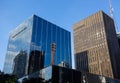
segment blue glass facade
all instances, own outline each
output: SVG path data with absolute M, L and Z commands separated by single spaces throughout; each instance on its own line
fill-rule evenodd
M 10 34 L 8 46 L 5 62 L 4 67 L 4 72 L 7 73 L 12 73 L 14 69 L 15 60 L 14 59 L 21 51 L 25 51 L 26 53 L 27 58 L 26 61 L 25 74 L 27 74 L 28 70 L 28 65 L 29 60 L 30 52 L 35 50 L 44 51 L 44 67 L 51 65 L 51 44 L 54 43 L 56 44 L 55 61 L 55 65 L 57 65 L 61 63 L 62 62 L 64 62 L 70 65 L 68 66 L 71 67 L 71 39 L 70 32 L 67 32 L 69 31 L 63 29 L 58 26 L 47 21 L 35 15 L 34 15 L 26 21 L 20 25 Z M 22 66 L 22 63 L 21 64 Z

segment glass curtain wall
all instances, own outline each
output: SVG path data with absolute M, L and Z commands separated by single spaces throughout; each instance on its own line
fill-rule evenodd
M 26 69 L 27 71 L 28 62 L 28 58 L 30 50 L 30 46 L 32 31 L 33 22 L 33 18 L 29 18 L 28 20 L 18 26 L 15 30 L 10 33 L 9 41 L 8 44 L 6 56 L 4 65 L 4 69 L 3 69 L 5 73 L 13 73 L 14 71 L 14 74 L 23 73 L 21 74 L 25 74 L 27 73 Z M 22 71 L 23 70 L 25 71 Z M 18 73 L 15 73 L 16 72 Z
M 49 22 L 43 19 L 36 16 L 34 16 L 34 20 L 32 38 L 31 45 L 32 43 L 31 50 L 31 51 L 35 50 L 44 51 L 45 53 L 45 60 L 44 65 L 45 67 L 51 65 L 51 44 L 54 43 L 56 44 L 55 60 L 55 65 L 57 65 L 61 63 L 63 61 L 68 64 L 69 64 L 70 68 L 71 66 L 71 48 L 70 43 L 71 45 L 70 41 L 71 42 L 70 36 L 70 32 L 67 31 L 61 28 L 56 25 Z

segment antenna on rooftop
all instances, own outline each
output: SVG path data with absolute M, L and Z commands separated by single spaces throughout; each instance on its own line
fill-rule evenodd
M 112 6 L 112 2 L 113 1 L 109 0 L 110 10 L 110 15 L 114 22 L 115 26 L 116 34 L 118 32 L 118 28 L 116 22 L 115 21 L 114 14 L 114 10 Z

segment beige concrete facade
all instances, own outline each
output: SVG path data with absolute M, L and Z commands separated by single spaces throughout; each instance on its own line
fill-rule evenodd
M 118 52 L 118 47 L 116 45 L 118 45 L 117 38 L 115 37 L 115 33 L 116 34 L 113 20 L 107 15 L 104 12 L 100 11 L 96 13 L 95 14 L 90 16 L 75 24 L 73 28 L 74 34 L 74 50 L 76 70 L 77 69 L 81 71 L 88 72 L 95 74 L 97 74 L 113 78 L 116 77 L 117 77 L 117 73 L 116 62 L 115 60 Z M 110 43 L 113 42 L 112 44 Z M 113 41 L 114 39 L 114 43 Z M 114 44 L 115 46 L 113 46 Z M 116 46 L 116 48 L 114 47 Z

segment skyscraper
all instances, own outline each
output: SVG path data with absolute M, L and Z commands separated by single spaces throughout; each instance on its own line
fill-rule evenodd
M 70 65 L 69 66 L 71 69 L 71 41 L 70 32 L 58 26 L 43 19 L 35 15 L 34 15 L 27 20 L 21 24 L 14 30 L 10 33 L 9 41 L 7 51 L 4 65 L 4 69 L 3 69 L 5 73 L 12 73 L 14 69 L 15 68 L 13 62 L 14 64 L 14 58 L 19 54 L 21 50 L 26 52 L 27 57 L 26 61 L 25 74 L 27 74 L 29 69 L 28 68 L 29 66 L 30 70 L 31 71 L 35 71 L 33 70 L 40 69 L 36 67 L 36 69 L 31 70 L 32 66 L 29 64 L 35 63 L 33 64 L 37 64 L 34 62 L 30 62 L 30 56 L 34 54 L 35 54 L 36 58 L 39 53 L 37 52 L 39 51 L 41 55 L 42 50 L 44 53 L 44 59 L 42 56 L 44 62 L 40 62 L 45 64 L 43 64 L 44 67 L 48 66 L 52 64 L 51 57 L 52 59 L 51 53 L 52 55 L 51 48 L 51 44 L 54 43 L 56 44 L 56 51 L 54 55 L 55 55 L 54 60 L 54 65 L 58 65 L 59 64 L 63 61 Z M 31 61 L 35 61 L 33 60 L 31 59 Z M 38 59 L 40 60 L 42 59 Z M 40 58 L 39 56 L 38 57 Z
M 14 63 L 13 61 L 14 67 L 13 74 L 17 75 L 19 77 L 23 77 L 21 76 L 25 75 L 26 64 L 27 62 L 26 63 L 27 59 L 27 53 L 24 51 L 19 51 L 21 52 L 17 55 L 16 56 L 14 59 Z M 18 72 L 18 70 L 19 70 L 19 71 Z
M 117 34 L 119 45 L 120 47 L 120 33 L 118 34 Z
M 28 73 L 29 74 L 33 73 L 40 70 L 40 69 L 44 68 L 44 52 L 42 50 L 41 52 L 37 50 L 33 51 L 31 51 L 29 59 Z
M 100 11 L 96 13 L 79 22 L 75 24 L 73 30 L 74 28 L 74 43 L 75 59 L 76 69 L 77 69 L 84 72 L 89 72 L 95 74 L 97 74 L 105 76 L 115 78 L 113 77 L 118 78 L 118 75 L 120 75 L 119 68 L 120 68 L 119 64 L 120 58 L 119 59 L 120 53 L 117 38 L 115 30 L 114 22 L 113 19 L 106 14 L 102 11 Z

